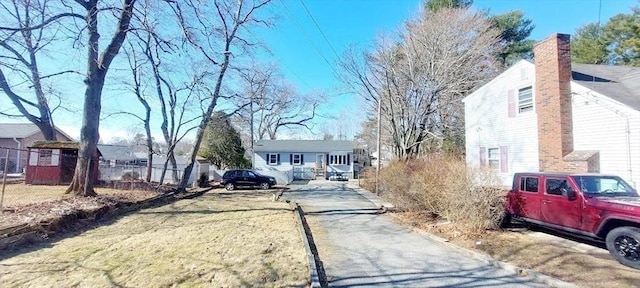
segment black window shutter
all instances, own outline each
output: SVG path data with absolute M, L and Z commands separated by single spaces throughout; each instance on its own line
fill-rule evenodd
M 350 165 L 350 154 L 347 154 L 347 160 L 346 165 Z
M 293 154 L 290 154 L 290 165 L 293 165 Z
M 324 164 L 329 165 L 330 164 L 329 157 L 330 157 L 328 153 L 326 156 L 326 163 Z
M 280 164 L 280 154 L 277 154 L 277 163 Z
M 266 159 L 265 157 L 266 161 L 266 163 L 269 164 L 270 162 L 270 157 L 269 159 L 270 155 L 268 152 L 266 155 Z
M 301 154 L 300 155 L 300 161 L 302 166 L 304 164 L 304 160 L 303 156 L 305 155 Z

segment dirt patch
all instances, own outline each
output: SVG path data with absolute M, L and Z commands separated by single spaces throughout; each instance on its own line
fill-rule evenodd
M 142 210 L 115 220 L 111 223 L 53 243 L 43 244 L 9 253 L 0 256 L 0 283 L 9 286 L 73 286 L 102 287 L 124 286 L 131 287 L 163 287 L 177 285 L 192 287 L 205 286 L 228 287 L 251 286 L 276 287 L 302 287 L 306 285 L 308 272 L 304 250 L 292 211 L 286 203 L 271 201 L 272 194 L 264 191 L 241 191 L 229 193 L 216 190 L 190 200 L 181 200 L 162 207 Z
M 0 214 L 0 231 L 4 227 L 9 227 L 21 224 L 27 224 L 31 225 L 43 222 L 57 222 L 66 215 L 78 214 L 79 212 L 92 214 L 105 207 L 113 207 L 121 204 L 132 203 L 155 197 L 162 194 L 154 191 L 134 191 L 104 188 L 97 188 L 98 197 L 74 197 L 64 193 L 66 186 L 51 186 L 16 184 L 6 185 L 5 195 L 2 214 Z
M 396 213 L 395 219 L 405 225 L 413 226 L 448 240 L 453 244 L 488 255 L 497 260 L 510 263 L 519 267 L 536 271 L 582 287 L 636 287 L 640 281 L 640 274 L 638 270 L 629 268 L 620 264 L 609 255 L 604 253 L 585 253 L 564 245 L 536 237 L 532 237 L 531 231 L 523 228 L 512 229 L 508 231 L 487 231 L 481 234 L 473 235 L 466 235 L 452 224 L 434 222 L 416 214 L 408 213 Z

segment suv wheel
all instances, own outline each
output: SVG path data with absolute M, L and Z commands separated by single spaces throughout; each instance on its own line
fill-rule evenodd
M 626 226 L 622 227 L 616 228 L 609 232 L 606 237 L 606 246 L 610 253 L 616 260 L 622 264 L 636 269 L 640 269 L 640 229 L 635 227 L 630 227 Z
M 228 183 L 225 185 L 225 189 L 229 191 L 231 191 L 235 189 L 236 188 L 234 184 L 235 183 Z
M 260 184 L 260 188 L 264 190 L 266 190 L 270 188 L 270 184 L 265 182 L 264 182 Z

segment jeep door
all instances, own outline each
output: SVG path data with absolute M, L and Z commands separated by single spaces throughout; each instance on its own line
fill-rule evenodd
M 515 197 L 513 197 L 511 205 L 513 206 L 514 211 L 518 216 L 535 220 L 540 220 L 541 189 L 539 189 L 540 179 L 537 175 L 520 175 L 518 181 L 519 184 L 513 192 Z
M 250 171 L 244 170 L 242 176 L 243 185 L 246 186 L 256 186 L 260 185 L 259 180 L 256 174 Z
M 565 177 L 544 177 L 544 192 L 541 204 L 541 211 L 542 221 L 548 223 L 576 229 L 580 228 L 582 220 L 581 205 L 582 202 L 575 198 L 571 199 L 568 195 L 569 191 L 572 190 L 569 179 Z M 579 193 L 575 193 L 576 197 L 580 197 Z

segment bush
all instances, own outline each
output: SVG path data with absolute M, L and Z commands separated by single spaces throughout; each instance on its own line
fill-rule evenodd
M 138 172 L 134 171 L 127 171 L 129 172 L 125 172 L 121 177 L 121 180 L 124 181 L 130 181 L 137 180 L 140 178 L 140 174 Z
M 474 233 L 481 232 L 487 229 L 494 228 L 503 211 L 502 204 L 506 191 L 499 186 L 499 181 L 495 174 L 487 169 L 468 168 L 463 159 L 436 155 L 404 162 L 399 161 L 393 162 L 381 170 L 380 182 L 384 197 L 393 203 L 400 210 L 430 215 L 454 223 L 456 227 Z

